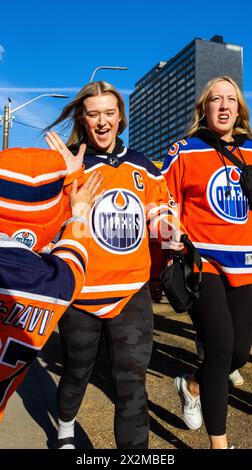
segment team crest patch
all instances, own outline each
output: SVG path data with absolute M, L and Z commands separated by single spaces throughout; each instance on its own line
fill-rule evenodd
M 91 230 L 94 240 L 108 252 L 120 254 L 127 254 L 136 250 L 142 241 L 145 227 L 145 217 L 143 207 L 141 201 L 136 194 L 128 190 L 122 189 L 110 190 L 104 194 L 102 198 L 97 201 L 92 210 L 91 217 Z
M 34 247 L 37 241 L 37 239 L 36 235 L 33 231 L 26 229 L 22 229 L 20 230 L 15 232 L 12 236 L 14 239 L 22 243 L 27 246 L 27 247 L 32 248 Z
M 226 196 L 227 184 L 227 177 L 225 168 L 218 169 L 212 176 L 207 187 L 207 198 L 211 208 L 217 216 L 224 220 L 238 224 L 242 224 L 246 223 L 248 216 L 248 201 L 241 188 L 239 183 L 241 170 L 233 166 L 227 166 L 227 168 L 230 184 L 230 195 Z

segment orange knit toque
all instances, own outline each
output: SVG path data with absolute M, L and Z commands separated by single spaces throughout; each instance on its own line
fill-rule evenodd
M 60 230 L 63 223 L 68 218 L 70 213 L 69 202 L 69 196 L 64 194 L 63 187 L 65 178 L 67 174 L 66 165 L 63 158 L 58 151 L 34 148 L 15 148 L 0 151 L 0 231 L 20 241 L 34 250 L 39 250 L 53 239 Z

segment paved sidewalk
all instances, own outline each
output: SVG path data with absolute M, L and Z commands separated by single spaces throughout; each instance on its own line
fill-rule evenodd
M 18 390 L 11 398 L 8 404 L 2 423 L 0 423 L 0 449 L 48 449 L 48 443 L 54 439 L 56 435 L 55 419 L 56 415 L 56 404 L 55 400 L 56 392 L 56 376 L 52 373 L 45 370 L 43 366 L 43 361 L 40 357 L 32 365 L 24 381 L 21 385 Z
M 204 449 L 210 447 L 204 426 L 200 430 L 192 431 L 187 429 L 180 417 L 180 404 L 174 389 L 174 376 L 193 371 L 198 363 L 194 344 L 195 334 L 190 319 L 187 315 L 175 314 L 166 302 L 154 305 L 154 317 L 155 327 L 153 353 L 147 376 L 147 386 L 149 398 L 150 419 L 150 449 Z M 4 419 L 0 426 L 0 449 L 50 449 L 56 437 L 56 385 L 62 372 L 62 359 L 59 335 L 55 331 L 44 349 L 40 358 L 34 363 L 18 391 L 9 402 Z M 76 430 L 77 449 L 115 449 L 113 430 L 114 409 L 113 400 L 113 389 L 105 344 L 103 341 L 96 367 L 77 417 Z M 229 390 L 228 433 L 232 445 L 239 449 L 252 449 L 252 365 L 251 360 L 241 371 L 244 378 L 244 386 Z

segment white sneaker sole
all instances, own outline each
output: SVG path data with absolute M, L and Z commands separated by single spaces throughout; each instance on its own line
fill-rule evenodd
M 182 415 L 181 414 L 182 419 L 186 425 L 190 430 L 199 430 L 202 425 L 202 419 L 199 425 L 192 425 L 191 420 L 187 418 L 184 414 L 183 409 L 183 404 L 182 404 L 184 401 L 183 391 L 181 391 L 181 386 L 180 388 L 181 383 L 181 379 L 180 377 L 176 377 L 174 380 L 174 382 L 175 388 L 180 398 L 181 403 Z

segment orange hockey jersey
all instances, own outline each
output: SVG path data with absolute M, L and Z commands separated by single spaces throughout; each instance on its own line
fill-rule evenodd
M 239 182 L 241 170 L 225 157 L 221 157 L 217 151 L 197 137 L 193 137 L 175 143 L 170 149 L 164 163 L 162 171 L 174 199 L 180 207 L 181 220 L 186 231 L 203 258 L 203 271 L 224 274 L 232 287 L 252 283 L 252 212 L 249 208 L 248 201 L 241 188 Z M 252 140 L 245 140 L 239 147 L 243 157 L 247 164 L 252 164 Z M 241 158 L 236 148 L 229 148 L 240 160 Z
M 73 303 L 76 308 L 85 310 L 103 318 L 113 317 L 119 314 L 123 307 L 136 292 L 149 280 L 150 270 L 149 235 L 169 240 L 171 226 L 178 224 L 176 208 L 172 199 L 168 193 L 165 180 L 158 169 L 144 155 L 129 149 L 125 148 L 120 154 L 116 155 L 85 155 L 85 176 L 98 169 L 101 173 L 103 178 L 102 187 L 105 191 L 102 198 L 97 201 L 90 214 L 90 222 L 91 237 L 89 247 L 89 262 L 85 282 L 80 295 Z
M 49 337 L 63 313 L 84 284 L 84 275 L 87 258 L 88 237 L 76 238 L 76 234 L 86 226 L 80 222 L 75 221 L 68 224 L 65 229 L 62 236 L 50 254 L 37 255 L 22 243 L 2 233 L 0 237 L 0 420 L 9 398 L 24 378 L 29 366 Z

